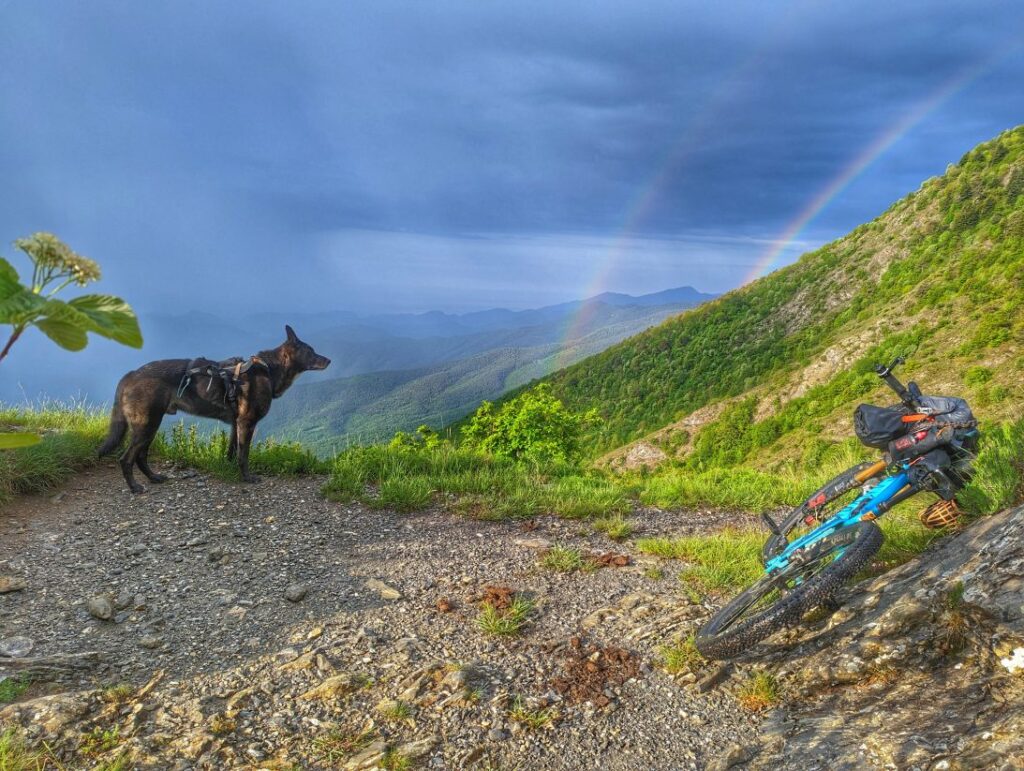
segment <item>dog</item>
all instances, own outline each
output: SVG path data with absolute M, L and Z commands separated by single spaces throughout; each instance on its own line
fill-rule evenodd
M 272 400 L 281 396 L 302 372 L 326 369 L 331 360 L 316 353 L 312 347 L 299 339 L 291 327 L 285 326 L 287 340 L 276 348 L 260 352 L 243 366 L 243 359 L 233 359 L 219 364 L 206 359 L 172 359 L 153 361 L 125 375 L 117 386 L 108 435 L 98 451 L 100 456 L 108 455 L 118 448 L 130 430 L 130 442 L 120 458 L 120 465 L 128 486 L 133 493 L 142 493 L 145 489 L 133 478 L 134 465 L 153 483 L 164 483 L 168 477 L 155 473 L 148 464 L 148 452 L 165 414 L 174 414 L 179 410 L 194 415 L 216 419 L 231 425 L 228 458 L 237 458 L 243 480 L 250 483 L 259 481 L 249 470 L 249 453 L 256 425 L 269 411 Z

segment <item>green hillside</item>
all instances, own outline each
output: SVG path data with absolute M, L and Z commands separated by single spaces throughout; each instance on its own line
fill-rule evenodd
M 927 390 L 964 393 L 983 417 L 1005 418 L 1021 404 L 1024 279 L 1024 127 L 1018 127 L 972 150 L 942 176 L 929 180 L 873 221 L 803 257 L 800 261 L 548 377 L 555 393 L 576 411 L 597 407 L 605 424 L 589 438 L 594 457 L 662 429 L 650 439 L 670 452 L 679 451 L 717 465 L 738 463 L 756 453 L 806 453 L 798 439 L 848 435 L 850 408 L 860 400 L 885 397 L 870 369 L 871 363 L 901 352 L 909 357 L 905 375 L 918 378 Z M 686 423 L 672 425 L 704 407 Z

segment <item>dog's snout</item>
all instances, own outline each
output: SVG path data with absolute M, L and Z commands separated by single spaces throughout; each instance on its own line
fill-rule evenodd
M 321 356 L 318 363 L 318 369 L 325 369 L 331 364 L 331 360 L 329 358 Z

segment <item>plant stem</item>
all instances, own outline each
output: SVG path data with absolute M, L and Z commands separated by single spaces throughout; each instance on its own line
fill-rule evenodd
M 14 342 L 20 337 L 25 328 L 23 325 L 19 327 L 15 327 L 13 332 L 0 354 L 0 361 L 2 361 L 7 355 Z

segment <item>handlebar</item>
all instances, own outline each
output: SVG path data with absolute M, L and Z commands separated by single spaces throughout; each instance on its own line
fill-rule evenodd
M 921 393 L 912 382 L 909 390 L 894 376 L 893 371 L 896 367 L 905 363 L 904 357 L 898 356 L 887 366 L 878 363 L 875 367 L 875 371 L 898 396 L 907 407 L 915 411 L 921 411 L 916 396 Z

